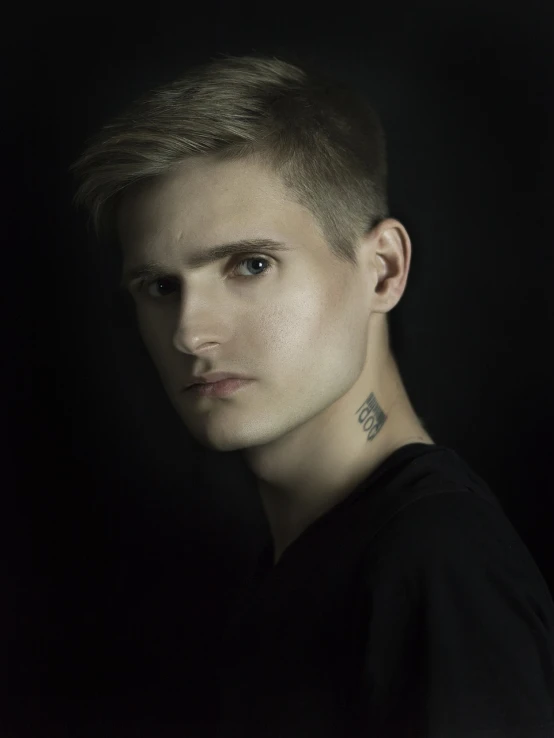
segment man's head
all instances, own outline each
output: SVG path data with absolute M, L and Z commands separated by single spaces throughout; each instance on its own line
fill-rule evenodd
M 97 236 L 122 248 L 125 271 L 145 261 L 159 261 L 164 282 L 134 295 L 141 333 L 174 406 L 195 436 L 202 442 L 225 451 L 274 438 L 333 404 L 371 364 L 370 376 L 389 351 L 387 314 L 401 298 L 410 263 L 410 241 L 402 225 L 387 216 L 385 136 L 378 117 L 365 100 L 340 81 L 329 78 L 307 59 L 299 66 L 275 58 L 253 55 L 218 59 L 188 70 L 183 77 L 146 95 L 101 130 L 72 168 L 81 181 L 74 201 L 87 208 Z M 188 260 L 210 247 L 247 238 L 273 238 L 288 247 L 267 257 L 267 263 L 226 259 L 193 270 Z M 197 398 L 181 392 L 191 375 L 217 371 L 245 373 L 257 380 L 228 399 Z M 266 258 L 263 248 L 254 248 L 248 254 Z
M 352 387 L 369 364 L 373 375 L 388 349 L 384 316 L 399 301 L 406 282 L 410 257 L 409 240 L 401 224 L 391 218 L 381 222 L 357 244 L 358 267 L 341 260 L 331 251 L 312 212 L 295 202 L 275 174 L 255 160 L 223 161 L 200 157 L 186 161 L 176 170 L 122 199 L 117 226 L 123 251 L 123 282 L 134 299 L 140 332 L 170 400 L 192 435 L 202 444 L 221 451 L 244 449 L 274 441 L 325 412 Z M 200 397 L 184 389 L 193 376 L 213 372 L 238 373 L 255 381 L 228 398 Z M 193 260 L 218 245 L 256 239 L 269 239 L 283 245 L 280 251 L 245 246 L 242 253 L 197 266 Z M 128 282 L 129 274 L 152 262 L 160 264 L 150 275 Z

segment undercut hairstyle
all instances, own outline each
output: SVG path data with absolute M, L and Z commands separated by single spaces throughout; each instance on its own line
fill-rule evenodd
M 357 242 L 389 215 L 387 199 L 387 163 L 384 131 L 378 116 L 363 94 L 323 72 L 311 57 L 285 53 L 285 59 L 254 53 L 241 56 L 221 55 L 186 70 L 179 78 L 143 94 L 86 141 L 84 151 L 69 169 L 77 181 L 73 205 L 88 212 L 87 226 L 101 242 L 117 244 L 117 210 L 123 196 L 170 172 L 190 157 L 207 156 L 219 161 L 250 159 L 270 168 L 289 191 L 292 200 L 309 210 L 333 254 L 340 260 L 357 266 Z

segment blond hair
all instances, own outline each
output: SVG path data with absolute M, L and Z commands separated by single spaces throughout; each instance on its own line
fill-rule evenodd
M 72 204 L 86 209 L 96 237 L 117 243 L 116 212 L 122 196 L 132 188 L 166 174 L 188 157 L 208 155 L 220 160 L 237 160 L 253 156 L 271 168 L 289 190 L 294 200 L 312 213 L 332 251 L 340 259 L 356 265 L 356 242 L 388 215 L 386 187 L 387 168 L 384 132 L 377 114 L 363 97 L 345 84 L 326 75 L 306 56 L 299 65 L 275 57 L 254 53 L 242 56 L 223 55 L 189 69 L 176 80 L 158 87 L 143 95 L 86 141 L 86 148 L 70 169 L 78 183 Z

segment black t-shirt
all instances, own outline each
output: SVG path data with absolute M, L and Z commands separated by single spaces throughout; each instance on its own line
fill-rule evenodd
M 236 602 L 224 639 L 226 646 L 220 672 L 222 717 L 217 738 L 478 738 L 554 738 L 554 601 L 539 569 L 487 484 L 451 448 L 417 443 L 398 449 L 345 499 L 309 526 L 285 551 L 275 567 L 271 543 L 263 551 Z

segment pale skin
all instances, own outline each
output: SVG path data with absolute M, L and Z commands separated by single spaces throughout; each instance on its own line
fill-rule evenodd
M 395 450 L 411 442 L 433 444 L 413 408 L 388 345 L 385 316 L 399 302 L 406 287 L 411 257 L 411 242 L 405 227 L 390 217 L 359 239 L 357 268 L 336 260 L 310 211 L 295 203 L 275 175 L 256 161 L 220 162 L 209 157 L 188 158 L 175 171 L 127 195 L 118 211 L 118 228 L 123 256 L 123 273 L 151 259 L 163 264 L 159 276 L 149 277 L 141 293 L 133 282 L 128 288 L 134 300 L 140 333 L 173 406 L 192 435 L 203 445 L 218 451 L 240 451 L 254 475 L 274 542 L 274 564 L 311 523 L 343 499 Z M 241 373 L 255 380 L 227 398 L 201 397 L 182 391 L 192 375 L 218 371 Z M 284 244 L 287 249 L 273 254 L 260 248 L 197 267 L 188 260 L 213 246 L 248 238 L 271 238 Z

